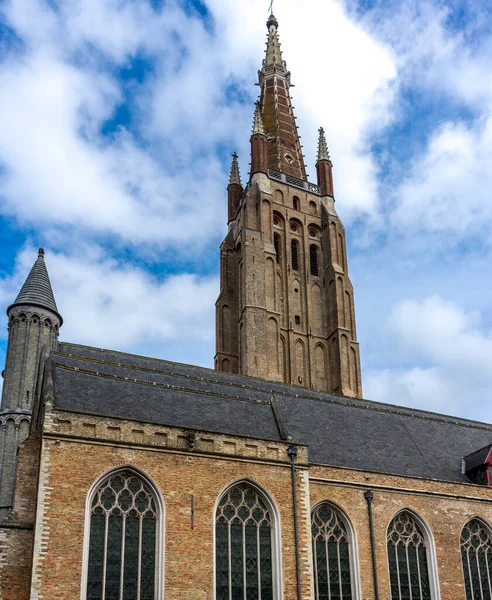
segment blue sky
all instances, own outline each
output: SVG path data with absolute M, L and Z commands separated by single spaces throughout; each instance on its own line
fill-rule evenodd
M 226 190 L 231 152 L 238 151 L 243 182 L 247 179 L 249 138 L 256 95 L 256 72 L 263 57 L 268 1 L 185 0 L 3 0 L 0 4 L 0 303 L 5 308 L 14 298 L 36 256 L 36 248 L 43 245 L 59 309 L 65 320 L 60 339 L 212 367 L 214 350 L 214 305 L 218 290 L 218 246 L 226 231 Z M 492 420 L 492 309 L 490 286 L 492 279 L 492 74 L 492 18 L 488 1 L 275 0 L 284 57 L 292 73 L 294 103 L 310 177 L 314 181 L 317 128 L 325 127 L 334 164 L 336 205 L 347 229 L 350 274 L 354 284 L 365 397 L 483 420 Z M 0 322 L 0 364 L 5 360 L 6 317 Z

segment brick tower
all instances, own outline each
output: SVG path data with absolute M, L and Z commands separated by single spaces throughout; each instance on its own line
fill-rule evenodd
M 308 182 L 290 95 L 290 75 L 280 49 L 277 20 L 272 14 L 267 22 L 268 36 L 266 55 L 259 73 L 260 99 L 256 106 L 251 142 L 251 173 L 246 188 L 242 188 L 236 154 L 233 158 L 228 194 L 228 232 L 221 246 L 220 279 L 220 294 L 216 304 L 216 347 L 215 366 L 217 370 L 281 381 L 345 396 L 362 397 L 359 350 L 356 335 L 353 287 L 348 276 L 345 231 L 335 209 L 332 168 L 323 128 L 319 132 L 317 168 L 318 185 Z
M 12 507 L 13 501 L 18 447 L 28 436 L 41 352 L 45 346 L 50 349 L 56 348 L 59 329 L 63 321 L 58 312 L 44 258 L 44 250 L 40 249 L 36 260 L 16 300 L 7 310 L 9 332 L 0 417 L 0 514 L 7 514 Z

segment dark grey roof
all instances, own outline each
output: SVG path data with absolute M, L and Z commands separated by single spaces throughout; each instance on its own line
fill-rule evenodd
M 220 433 L 279 441 L 279 429 L 271 404 L 273 394 L 278 400 L 287 429 L 294 442 L 308 445 L 310 463 L 359 469 L 376 472 L 451 481 L 465 481 L 461 471 L 461 458 L 492 442 L 492 425 L 376 402 L 338 397 L 302 388 L 258 379 L 221 373 L 208 369 L 93 348 L 62 343 L 59 353 L 54 353 L 55 369 L 55 405 L 61 409 L 104 416 L 111 416 Z
M 38 252 L 38 257 L 33 266 L 29 274 L 16 299 L 7 311 L 13 306 L 23 305 L 36 306 L 46 308 L 52 311 L 59 316 L 61 323 L 62 319 L 58 312 L 50 280 L 44 259 L 44 251 L 41 247 Z
M 466 473 L 478 467 L 485 465 L 489 456 L 490 452 L 492 448 L 492 444 L 489 444 L 483 448 L 481 448 L 474 452 L 463 457 L 465 473 Z

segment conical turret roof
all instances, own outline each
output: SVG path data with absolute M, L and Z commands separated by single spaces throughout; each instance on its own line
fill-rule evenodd
M 58 311 L 46 265 L 44 259 L 44 251 L 41 247 L 38 252 L 38 257 L 31 270 L 15 301 L 7 310 L 7 313 L 13 306 L 36 306 L 48 309 L 55 313 L 60 319 L 60 325 L 62 322 L 62 318 Z

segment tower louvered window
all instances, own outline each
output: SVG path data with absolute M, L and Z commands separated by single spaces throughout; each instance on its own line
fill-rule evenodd
M 317 246 L 311 244 L 310 249 L 310 271 L 312 276 L 316 276 L 316 278 L 319 274 L 318 259 L 318 250 Z
M 277 233 L 274 236 L 274 245 L 276 256 L 276 261 L 278 265 L 280 262 L 281 256 L 280 241 L 280 237 Z
M 466 600 L 490 600 L 492 597 L 492 542 L 489 530 L 478 519 L 473 519 L 466 524 L 461 533 L 461 553 L 464 576 L 466 596 Z
M 267 506 L 256 490 L 247 484 L 238 484 L 230 489 L 220 501 L 216 515 L 216 600 L 273 600 L 273 546 L 272 542 L 273 528 L 272 516 Z
M 292 239 L 291 246 L 291 247 L 292 269 L 298 271 L 299 269 L 299 252 L 298 250 L 299 246 L 297 241 Z
M 158 513 L 155 498 L 149 486 L 131 471 L 123 471 L 112 475 L 101 483 L 94 494 L 91 507 L 90 528 L 86 600 L 155 600 L 157 527 Z
M 428 555 L 424 535 L 412 514 L 405 511 L 398 514 L 391 523 L 388 530 L 387 543 L 390 576 L 391 600 L 431 600 L 431 594 L 428 567 Z
M 312 512 L 312 539 L 313 551 L 315 600 L 352 600 L 352 594 L 349 545 L 349 539 L 346 526 L 339 514 L 330 504 L 323 503 Z

